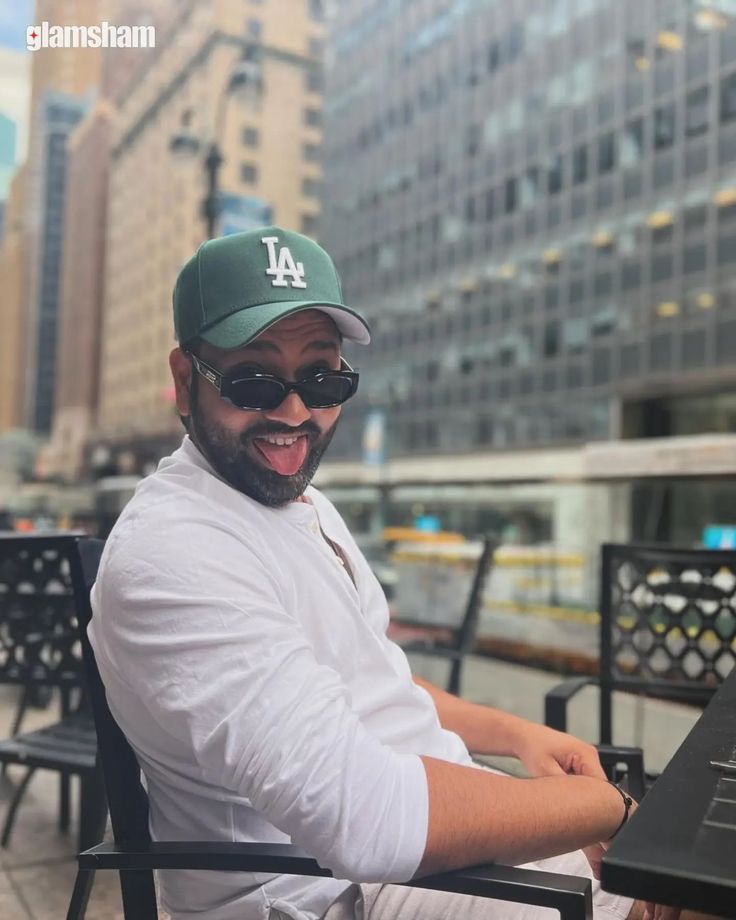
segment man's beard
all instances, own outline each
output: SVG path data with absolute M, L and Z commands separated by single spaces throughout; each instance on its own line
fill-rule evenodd
M 218 474 L 234 488 L 264 505 L 272 507 L 279 507 L 285 505 L 301 496 L 313 477 L 336 429 L 339 418 L 325 433 L 313 422 L 307 421 L 296 430 L 266 422 L 254 425 L 239 435 L 222 428 L 202 417 L 194 400 L 191 407 L 190 426 L 195 442 Z M 309 445 L 305 461 L 297 472 L 291 475 L 282 475 L 253 459 L 248 452 L 249 445 L 253 450 L 253 438 L 269 435 L 287 436 L 305 433 L 309 438 Z

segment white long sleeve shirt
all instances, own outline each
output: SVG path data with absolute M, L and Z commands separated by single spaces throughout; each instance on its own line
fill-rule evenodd
M 306 490 L 308 501 L 271 509 L 239 493 L 218 477 L 187 436 L 180 448 L 141 483 L 108 538 L 92 597 L 93 617 L 89 632 L 112 713 L 136 751 L 149 791 L 152 839 L 295 842 L 341 878 L 353 881 L 406 881 L 416 872 L 425 848 L 428 823 L 428 790 L 421 754 L 470 765 L 468 752 L 459 737 L 441 728 L 431 697 L 413 682 L 405 655 L 385 634 L 389 615 L 382 590 L 334 506 L 313 486 Z M 232 873 L 170 871 L 160 874 L 162 901 L 175 918 L 205 916 L 211 920 L 264 920 L 272 907 L 300 920 L 316 920 L 348 885 L 346 881 Z M 320 528 L 347 553 L 355 585 L 321 534 Z

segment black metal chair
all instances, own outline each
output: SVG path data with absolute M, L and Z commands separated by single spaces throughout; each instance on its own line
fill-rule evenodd
M 454 626 L 393 617 L 388 635 L 400 645 L 405 652 L 435 657 L 449 661 L 451 665 L 446 688 L 448 692 L 458 695 L 461 689 L 462 669 L 465 657 L 474 647 L 485 585 L 493 566 L 493 557 L 498 544 L 493 540 L 487 537 L 483 542 L 481 552 L 476 564 L 464 612 L 460 624 Z
M 79 776 L 79 843 L 83 848 L 98 839 L 106 814 L 104 791 L 95 763 L 96 739 L 93 720 L 85 702 L 83 687 L 83 669 L 77 634 L 69 558 L 76 544 L 76 535 L 67 533 L 50 535 L 0 535 L 0 682 L 23 687 L 21 702 L 10 737 L 0 741 L 0 765 L 23 765 L 27 772 L 15 790 L 7 809 L 1 840 L 2 847 L 8 846 L 19 806 L 36 771 L 42 769 L 58 772 L 60 779 L 59 827 L 67 831 L 70 821 L 71 777 Z M 60 698 L 60 718 L 53 723 L 35 731 L 19 732 L 26 701 L 32 690 L 58 689 Z
M 577 677 L 564 681 L 547 694 L 545 701 L 545 723 L 564 732 L 567 725 L 567 704 L 585 685 L 599 685 L 599 727 L 601 744 L 612 744 L 613 695 L 616 690 L 702 706 L 706 705 L 736 662 L 736 552 L 673 548 L 668 546 L 603 544 L 601 555 L 600 611 L 600 677 Z
M 158 920 L 153 869 L 190 869 L 293 874 L 305 876 L 328 876 L 332 874 L 302 851 L 291 845 L 207 842 L 151 842 L 148 828 L 148 801 L 140 779 L 140 770 L 134 753 L 110 712 L 86 630 L 90 619 L 89 590 L 94 582 L 103 546 L 102 540 L 86 539 L 77 542 L 78 553 L 72 560 L 72 575 L 76 595 L 80 636 L 111 816 L 114 842 L 100 844 L 80 854 L 79 869 L 66 920 L 83 919 L 96 869 L 110 869 L 119 871 L 125 920 Z M 525 903 L 557 909 L 564 920 L 592 920 L 591 883 L 586 879 L 498 865 L 489 865 L 435 875 L 411 882 L 413 886 Z

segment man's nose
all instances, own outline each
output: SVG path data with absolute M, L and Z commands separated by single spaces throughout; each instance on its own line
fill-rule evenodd
M 305 405 L 298 393 L 292 391 L 286 397 L 279 406 L 272 410 L 264 410 L 263 414 L 270 420 L 279 421 L 292 427 L 296 427 L 302 424 L 307 420 L 311 418 L 311 411 Z

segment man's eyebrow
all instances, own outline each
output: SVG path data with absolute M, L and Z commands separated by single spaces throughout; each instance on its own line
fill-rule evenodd
M 316 340 L 306 345 L 302 350 L 303 352 L 310 349 L 321 350 L 330 350 L 337 353 L 340 349 L 339 343 L 333 339 L 325 339 L 321 340 Z
M 339 352 L 339 345 L 337 341 L 333 339 L 318 339 L 307 344 L 302 348 L 302 352 L 312 349 L 319 350 L 330 350 L 334 352 Z M 260 352 L 280 353 L 279 347 L 270 341 L 257 339 L 247 345 L 248 349 Z

